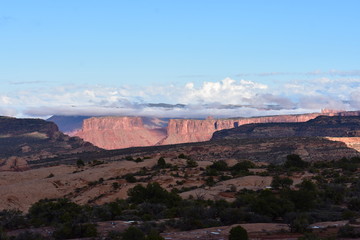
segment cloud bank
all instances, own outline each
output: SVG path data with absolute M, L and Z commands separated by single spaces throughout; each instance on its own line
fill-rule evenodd
M 360 79 L 345 77 L 322 77 L 313 79 L 288 81 L 276 86 L 272 84 L 247 80 L 235 80 L 231 78 L 227 78 L 214 82 L 206 81 L 198 85 L 193 82 L 188 82 L 181 85 L 166 85 L 135 87 L 129 86 L 110 87 L 98 85 L 94 86 L 88 85 L 67 85 L 48 87 L 40 87 L 26 88 L 10 94 L 0 93 L 0 115 L 16 116 L 45 117 L 52 115 L 84 115 L 88 116 L 119 115 L 144 116 L 175 117 L 205 117 L 211 115 L 215 117 L 243 117 L 282 114 L 292 114 L 308 112 L 317 112 L 324 108 L 343 110 L 355 110 L 360 109 Z

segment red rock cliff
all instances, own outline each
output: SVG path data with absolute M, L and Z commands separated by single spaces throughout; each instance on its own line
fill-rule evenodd
M 167 130 L 167 137 L 160 143 L 164 145 L 167 144 L 173 144 L 190 142 L 194 142 L 205 141 L 210 140 L 214 132 L 220 130 L 232 128 L 242 125 L 252 123 L 259 123 L 282 122 L 304 122 L 310 120 L 322 114 L 318 113 L 314 113 L 312 114 L 290 115 L 286 115 L 270 116 L 249 118 L 229 119 L 220 119 L 216 120 L 210 119 L 202 120 L 180 119 L 170 119 Z
M 305 122 L 315 118 L 321 115 L 334 116 L 338 115 L 343 116 L 360 116 L 360 111 L 340 112 L 342 111 L 331 111 L 327 110 L 320 113 L 316 113 L 292 115 L 285 115 L 269 116 L 248 118 L 230 119 L 220 119 L 216 120 L 212 119 L 200 120 L 178 119 L 170 119 L 167 130 L 167 137 L 160 143 L 164 145 L 167 144 L 173 144 L 191 142 L 207 141 L 211 139 L 213 133 L 220 130 L 232 128 L 242 125 L 246 124 L 255 123 L 268 123 L 291 122 Z
M 99 147 L 107 149 L 115 149 L 139 146 L 147 146 L 173 144 L 181 143 L 207 141 L 210 140 L 215 131 L 232 128 L 242 125 L 252 123 L 292 122 L 305 122 L 321 115 L 334 116 L 334 115 L 351 116 L 355 116 L 360 115 L 360 112 L 347 112 L 328 111 L 320 113 L 303 114 L 295 115 L 284 115 L 231 119 L 207 119 L 203 120 L 187 119 L 170 119 L 168 123 L 167 129 L 154 126 L 149 126 L 149 118 L 145 124 L 145 118 L 139 117 L 96 117 L 84 120 L 82 129 L 74 134 Z M 158 119 L 154 118 L 150 122 L 155 123 Z
M 90 142 L 99 147 L 106 149 L 115 149 L 139 146 L 150 146 L 154 145 L 164 138 L 166 134 L 164 130 L 160 128 L 152 128 L 148 127 L 143 123 L 143 119 L 140 117 L 95 117 L 84 120 L 82 129 L 74 134 L 75 135 L 80 137 L 86 141 Z

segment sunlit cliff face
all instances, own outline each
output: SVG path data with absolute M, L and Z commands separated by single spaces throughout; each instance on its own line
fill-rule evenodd
M 222 119 L 212 119 L 210 118 L 202 120 L 194 119 L 169 119 L 166 128 L 164 123 L 162 126 L 154 124 L 159 121 L 164 121 L 157 118 L 151 118 L 145 123 L 143 117 L 95 117 L 84 120 L 82 129 L 71 134 L 77 136 L 99 147 L 106 149 L 115 149 L 140 146 L 164 145 L 181 143 L 206 141 L 210 140 L 214 132 L 219 130 L 228 129 L 251 123 L 292 122 L 304 122 L 322 115 L 326 115 L 330 116 L 343 113 L 329 111 L 325 111 L 322 113 L 304 114 L 296 115 L 286 115 L 246 118 Z M 345 114 L 353 114 L 358 112 L 348 112 Z

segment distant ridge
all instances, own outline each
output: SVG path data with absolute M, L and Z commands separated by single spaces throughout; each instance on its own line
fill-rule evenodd
M 258 138 L 303 137 L 360 137 L 360 116 L 344 116 L 340 115 L 338 116 L 319 116 L 306 122 L 290 123 L 268 123 L 248 124 L 240 126 L 236 128 L 223 130 L 215 132 L 211 140 L 230 139 L 241 139 Z

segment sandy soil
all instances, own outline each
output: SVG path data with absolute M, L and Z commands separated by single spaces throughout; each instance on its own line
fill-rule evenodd
M 231 192 L 235 187 L 237 191 L 244 189 L 256 190 L 269 188 L 273 177 L 255 175 L 237 178 L 219 182 L 212 187 L 204 186 L 205 182 L 203 172 L 200 168 L 205 168 L 213 163 L 209 161 L 198 161 L 198 168 L 180 168 L 186 166 L 186 160 L 175 158 L 165 158 L 166 163 L 178 166 L 178 170 L 163 169 L 156 172 L 152 171 L 151 180 L 141 180 L 142 178 L 146 179 L 147 176 L 135 176 L 139 180 L 135 183 L 129 183 L 122 178 L 125 174 L 137 172 L 144 168 L 150 170 L 157 162 L 159 155 L 155 158 L 147 159 L 142 162 L 138 163 L 131 161 L 117 161 L 94 166 L 87 164 L 85 167 L 79 168 L 75 166 L 63 165 L 36 169 L 20 172 L 0 172 L 0 210 L 5 209 L 18 209 L 26 212 L 33 203 L 45 198 L 57 198 L 66 197 L 79 204 L 101 204 L 119 199 L 127 198 L 127 192 L 137 184 L 146 184 L 149 182 L 157 182 L 169 191 L 175 187 L 179 189 L 195 187 L 197 188 L 180 194 L 184 199 L 192 196 L 196 198 L 212 199 L 214 200 L 221 199 L 234 200 L 234 193 Z M 305 177 L 311 177 L 311 174 L 305 173 L 293 177 L 294 184 L 300 183 Z M 116 182 L 121 186 L 118 189 L 114 189 L 112 184 Z M 253 173 L 264 169 L 252 169 Z
M 101 178 L 105 179 L 118 177 L 128 173 L 132 173 L 138 171 L 143 167 L 150 167 L 155 164 L 155 160 L 150 159 L 140 163 L 126 161 L 122 161 L 94 166 L 87 166 L 80 169 L 74 166 L 67 166 L 63 165 L 59 166 L 36 169 L 22 172 L 0 172 L 0 203 L 0 209 L 18 209 L 26 212 L 31 205 L 41 199 L 48 198 L 59 198 L 71 193 L 78 188 L 84 188 L 88 186 L 90 182 L 98 181 Z M 107 181 L 106 183 L 97 185 L 83 192 L 79 196 L 75 196 L 73 200 L 78 203 L 82 204 L 87 202 L 100 194 L 110 191 L 111 187 L 112 181 Z M 124 198 L 128 189 L 135 184 L 124 184 L 117 191 L 113 198 L 107 200 L 112 200 L 117 198 Z M 50 173 L 55 176 L 49 178 Z
M 236 190 L 246 189 L 255 190 L 264 189 L 270 186 L 273 177 L 253 176 L 247 176 L 228 180 L 219 182 L 212 187 L 207 187 L 204 189 L 195 189 L 190 191 L 184 192 L 180 194 L 182 198 L 187 198 L 191 195 L 196 198 L 212 199 L 212 200 L 216 199 L 227 198 L 232 195 L 221 195 L 219 194 L 226 191 L 230 191 L 231 187 L 234 186 L 236 187 Z

